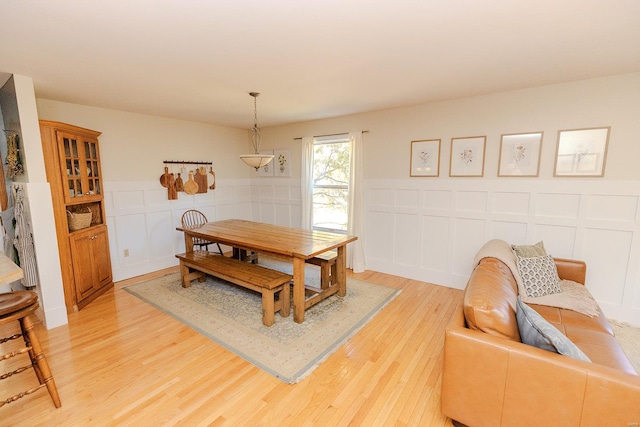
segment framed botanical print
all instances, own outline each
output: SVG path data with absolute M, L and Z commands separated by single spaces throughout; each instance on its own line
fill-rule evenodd
M 484 173 L 484 156 L 486 141 L 486 136 L 451 138 L 451 151 L 449 176 L 454 177 L 482 177 Z
M 529 133 L 509 134 L 503 134 L 501 138 L 500 154 L 498 174 L 499 177 L 537 177 L 539 173 L 540 156 L 542 145 L 543 132 L 533 132 Z
M 605 168 L 610 127 L 604 127 L 600 128 L 596 128 L 565 130 L 558 131 L 558 141 L 556 153 L 556 162 L 554 172 L 554 176 L 572 177 L 603 177 Z
M 441 139 L 434 139 L 432 140 L 419 140 L 411 141 L 410 168 L 410 177 L 435 177 L 439 176 L 440 150 Z
M 287 177 L 291 175 L 290 168 L 290 159 L 289 150 L 274 150 L 274 158 L 272 162 L 276 177 Z

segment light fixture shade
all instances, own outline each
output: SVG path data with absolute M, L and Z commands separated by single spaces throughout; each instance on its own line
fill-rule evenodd
M 240 157 L 244 162 L 245 164 L 258 170 L 259 168 L 264 166 L 271 162 L 275 155 L 263 154 L 247 154 L 245 155 L 240 155 Z

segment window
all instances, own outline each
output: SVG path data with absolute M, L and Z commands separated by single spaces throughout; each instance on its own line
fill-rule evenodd
M 347 134 L 314 138 L 313 159 L 313 200 L 312 217 L 313 229 L 341 233 L 347 233 L 348 217 L 349 183 L 350 165 L 350 146 Z

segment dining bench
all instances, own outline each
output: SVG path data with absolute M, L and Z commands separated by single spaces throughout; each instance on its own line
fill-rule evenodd
M 189 288 L 192 280 L 197 279 L 201 282 L 206 281 L 206 274 L 213 276 L 252 290 L 261 293 L 262 297 L 263 322 L 264 326 L 271 326 L 275 321 L 274 312 L 279 312 L 282 317 L 288 317 L 290 312 L 290 282 L 294 276 L 282 272 L 244 261 L 204 251 L 194 251 L 175 255 L 180 260 L 180 272 L 182 280 L 182 287 Z
M 321 289 L 327 289 L 336 282 L 337 270 L 337 251 L 327 251 L 310 258 L 304 262 L 315 265 L 320 266 L 321 285 Z

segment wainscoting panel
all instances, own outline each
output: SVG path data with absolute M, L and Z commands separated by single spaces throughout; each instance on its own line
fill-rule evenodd
M 490 223 L 491 230 L 490 234 L 492 238 L 504 240 L 514 244 L 525 244 L 527 240 L 527 232 L 528 226 L 526 222 L 514 222 L 495 220 Z
M 607 316 L 640 325 L 640 186 L 635 182 L 611 182 L 588 179 L 499 179 L 451 178 L 439 179 L 366 180 L 364 188 L 365 221 L 363 238 L 367 269 L 463 289 L 474 267 L 473 258 L 481 246 L 490 239 L 499 238 L 514 244 L 530 244 L 542 240 L 552 256 L 585 260 L 587 264 L 587 285 L 601 305 Z M 300 182 L 294 178 L 261 178 L 218 181 L 216 190 L 200 195 L 189 196 L 181 192 L 177 201 L 166 201 L 166 191 L 156 182 L 108 183 L 105 195 L 114 277 L 119 280 L 177 264 L 173 254 L 184 250 L 183 236 L 175 230 L 183 211 L 196 206 L 211 219 L 239 218 L 299 227 L 301 219 Z M 125 248 L 129 249 L 129 258 L 122 255 Z
M 622 305 L 622 301 L 626 279 L 626 272 L 629 265 L 629 257 L 633 236 L 633 232 L 596 229 L 586 229 L 583 241 L 583 258 L 587 263 L 587 265 L 604 264 L 607 268 L 588 269 L 587 280 L 590 290 L 596 300 L 616 305 Z
M 487 240 L 486 236 L 487 234 L 486 229 L 487 221 L 480 219 L 456 218 L 454 221 L 453 252 L 452 256 L 453 264 L 451 274 L 455 277 L 457 282 L 466 282 L 474 267 L 473 260 L 478 248 L 482 246 Z
M 456 210 L 463 212 L 475 212 L 482 213 L 486 212 L 487 208 L 487 203 L 488 193 L 483 191 L 458 191 L 456 194 Z
M 444 273 L 448 272 L 449 254 L 447 248 L 442 248 L 442 242 L 447 242 L 451 240 L 450 233 L 450 219 L 446 217 L 422 215 L 422 222 L 421 247 L 419 248 L 420 262 L 419 266 L 421 269 Z
M 591 195 L 589 198 L 586 218 L 596 220 L 620 221 L 625 222 L 632 222 L 636 221 L 638 209 L 638 197 L 634 196 L 596 195 Z
M 184 235 L 175 228 L 181 225 L 181 218 L 184 211 L 195 208 L 203 212 L 209 220 L 233 218 L 252 219 L 252 188 L 250 180 L 217 180 L 217 189 L 206 193 L 191 195 L 182 192 L 178 193 L 178 200 L 167 200 L 167 190 L 156 181 L 126 182 L 115 182 L 105 183 L 105 206 L 114 281 L 121 280 L 165 268 L 177 265 L 175 254 L 184 251 Z M 124 256 L 127 249 L 129 256 Z
M 452 192 L 445 190 L 424 190 L 424 195 L 422 207 L 426 210 L 443 211 L 447 212 L 451 209 L 452 199 Z
M 529 212 L 531 195 L 528 193 L 514 193 L 516 192 L 509 193 L 497 192 L 494 193 L 492 211 L 497 214 L 522 215 L 527 215 Z
M 479 248 L 488 240 L 498 238 L 513 244 L 531 244 L 542 240 L 550 255 L 587 261 L 587 285 L 603 308 L 607 316 L 640 325 L 640 188 L 635 182 L 613 182 L 579 179 L 488 179 L 456 178 L 427 180 L 408 179 L 400 180 L 367 180 L 365 187 L 366 268 L 463 289 L 474 266 L 472 261 Z M 415 197 L 416 190 L 421 190 L 419 198 Z M 416 226 L 416 234 L 409 233 Z
M 553 249 L 547 253 L 560 258 L 572 258 L 576 250 L 576 243 L 577 226 L 567 226 L 543 224 L 535 224 L 534 227 L 533 239 L 529 241 L 520 241 L 520 244 L 533 243 L 543 241 L 546 247 Z
M 577 218 L 579 213 L 581 196 L 578 194 L 558 194 L 540 193 L 538 196 L 536 214 L 538 216 L 545 217 L 568 218 Z
M 418 215 L 412 214 L 396 214 L 394 224 L 394 239 L 395 241 L 393 255 L 393 261 L 395 264 L 409 266 L 418 266 L 420 229 L 419 219 Z

